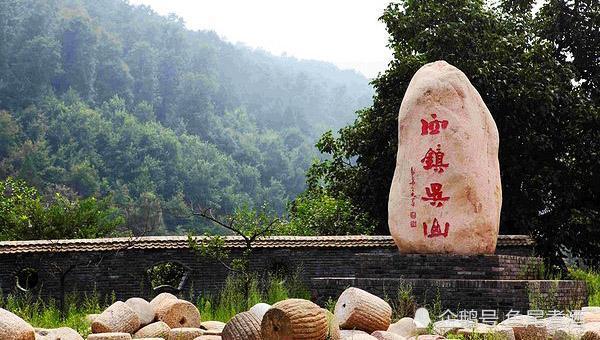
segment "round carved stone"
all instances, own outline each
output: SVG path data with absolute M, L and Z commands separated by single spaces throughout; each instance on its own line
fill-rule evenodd
M 117 301 L 95 318 L 91 325 L 92 333 L 133 333 L 140 328 L 140 321 L 138 315 L 128 305 L 121 301 Z
M 251 312 L 243 312 L 236 315 L 232 318 L 229 321 L 222 330 L 221 336 L 223 340 L 262 340 L 260 323 L 256 315 Z
M 196 306 L 190 302 L 183 300 L 166 299 L 159 304 L 156 309 L 156 317 L 158 321 L 163 321 L 171 328 L 200 328 L 201 322 L 201 316 Z
M 335 308 L 335 317 L 342 329 L 357 330 L 361 330 L 370 333 L 380 330 L 387 331 L 391 321 L 392 310 L 390 305 L 382 299 L 372 294 L 360 289 L 354 287 L 350 287 L 343 292 L 338 299 Z
M 293 340 L 298 339 L 317 340 L 326 338 L 329 331 L 327 317 L 322 308 L 310 301 L 301 299 L 288 299 L 276 303 L 264 315 L 261 325 L 261 333 L 264 340 Z

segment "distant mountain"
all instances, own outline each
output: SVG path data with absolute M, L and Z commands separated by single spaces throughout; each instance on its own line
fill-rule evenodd
M 257 206 L 265 203 L 278 212 L 284 211 L 286 203 L 305 188 L 304 172 L 317 155 L 313 145 L 317 137 L 327 129 L 338 129 L 354 119 L 356 110 L 370 106 L 373 90 L 366 78 L 354 71 L 341 70 L 328 63 L 276 56 L 223 41 L 213 32 L 187 30 L 179 17 L 161 16 L 144 6 L 133 6 L 121 0 L 9 0 L 0 2 L 0 140 L 0 177 L 21 177 L 48 193 L 59 191 L 67 195 L 110 195 L 125 214 L 132 230 L 151 228 L 153 233 L 175 233 L 196 224 L 180 214 L 189 202 L 229 212 L 239 205 Z

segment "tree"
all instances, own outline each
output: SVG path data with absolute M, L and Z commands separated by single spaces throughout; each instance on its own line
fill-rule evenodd
M 387 233 L 387 199 L 394 170 L 397 145 L 397 115 L 403 95 L 413 74 L 425 63 L 443 59 L 465 72 L 492 112 L 500 133 L 500 161 L 504 200 L 501 219 L 501 233 L 531 233 L 538 242 L 538 251 L 557 264 L 564 249 L 585 258 L 597 257 L 600 252 L 598 181 L 599 106 L 592 99 L 597 88 L 593 80 L 583 78 L 592 73 L 578 71 L 574 61 L 548 37 L 560 39 L 554 35 L 567 29 L 553 30 L 548 24 L 560 1 L 550 1 L 536 15 L 531 11 L 532 1 L 506 1 L 498 5 L 488 4 L 481 0 L 453 0 L 448 2 L 404 0 L 387 7 L 381 19 L 387 26 L 394 55 L 388 70 L 373 81 L 376 91 L 373 106 L 359 112 L 355 123 L 340 130 L 339 138 L 328 132 L 322 136 L 317 147 L 332 158 L 315 164 L 309 171 L 309 190 L 325 189 L 333 195 L 346 195 L 356 207 L 377 220 L 377 233 Z M 593 26 L 574 19 L 574 26 L 585 32 L 576 34 L 590 41 L 577 47 L 596 46 L 599 35 L 593 33 Z M 598 5 L 579 6 L 575 13 L 585 12 L 586 17 L 598 18 Z M 585 56 L 593 50 L 578 54 Z
M 9 156 L 12 150 L 18 142 L 18 135 L 20 131 L 18 124 L 17 124 L 9 113 L 5 111 L 0 111 L 0 159 L 4 158 Z
M 128 66 L 122 59 L 122 47 L 119 40 L 111 35 L 104 33 L 99 37 L 97 56 L 98 62 L 95 82 L 94 86 L 96 91 L 97 99 L 97 103 L 102 103 L 117 95 L 129 102 L 133 100 L 132 87 L 134 78 L 130 75 Z
M 224 42 L 213 32 L 187 30 L 182 19 L 174 15 L 160 16 L 148 7 L 132 5 L 123 0 L 83 1 L 59 0 L 8 0 L 0 4 L 0 112 L 0 153 L 0 180 L 10 176 L 22 178 L 46 195 L 57 188 L 80 197 L 118 195 L 125 199 L 113 201 L 128 218 L 134 232 L 146 225 L 153 225 L 155 233 L 183 233 L 208 226 L 178 218 L 165 209 L 166 203 L 181 199 L 212 207 L 224 214 L 233 213 L 237 205 L 260 206 L 266 201 L 280 214 L 284 214 L 287 201 L 305 189 L 304 175 L 316 152 L 312 143 L 326 126 L 342 127 L 357 108 L 369 103 L 372 90 L 365 77 L 355 72 L 342 71 L 330 64 L 277 56 Z
M 16 56 L 17 62 L 15 62 L 14 73 L 16 79 L 19 85 L 15 87 L 15 95 L 19 97 L 19 105 L 26 106 L 35 103 L 44 96 L 52 93 L 51 80 L 61 73 L 60 47 L 57 41 L 53 38 L 42 36 L 36 36 L 33 39 L 26 41 Z
M 122 223 L 123 219 L 111 205 L 108 199 L 99 200 L 92 198 L 72 201 L 57 193 L 51 202 L 45 202 L 36 189 L 28 186 L 24 181 L 9 178 L 0 182 L 0 240 L 7 240 L 87 238 L 105 237 L 114 232 Z
M 323 235 L 367 235 L 372 234 L 374 228 L 374 224 L 366 214 L 359 211 L 346 199 L 342 197 L 333 197 L 324 192 L 314 193 L 311 191 L 297 197 L 291 204 L 289 216 L 289 221 L 278 228 L 277 232 L 282 234 L 314 236 Z
M 87 100 L 93 100 L 95 97 L 95 90 L 94 83 L 96 75 L 96 68 L 98 60 L 96 59 L 97 45 L 98 38 L 92 26 L 90 18 L 81 13 L 76 12 L 72 13 L 66 13 L 64 19 L 66 23 L 62 32 L 61 38 L 62 50 L 62 57 L 64 74 L 58 79 L 57 86 L 61 91 L 65 91 L 70 88 L 76 90 L 80 96 Z
M 244 296 L 244 301 L 247 303 L 254 273 L 253 275 L 250 266 L 250 260 L 255 246 L 255 242 L 267 236 L 270 236 L 279 223 L 279 219 L 271 216 L 264 210 L 259 211 L 243 207 L 237 210 L 235 214 L 224 218 L 216 217 L 211 209 L 195 209 L 191 214 L 204 218 L 217 225 L 223 228 L 228 232 L 240 237 L 243 241 L 243 249 L 241 255 L 235 258 L 231 259 L 231 255 L 228 250 L 224 248 L 224 238 L 217 235 L 207 235 L 202 239 L 188 235 L 188 241 L 191 249 L 195 251 L 202 256 L 208 256 L 219 261 L 225 268 L 241 280 Z M 248 309 L 252 306 L 245 306 Z

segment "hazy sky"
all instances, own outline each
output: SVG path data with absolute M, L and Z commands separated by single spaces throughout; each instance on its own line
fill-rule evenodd
M 214 0 L 130 0 L 131 4 L 147 4 L 160 14 L 174 13 L 184 19 L 188 28 L 193 29 L 212 30 L 229 42 L 240 42 L 251 47 L 258 47 L 277 55 L 286 54 L 302 59 L 313 59 L 332 62 L 341 68 L 354 68 L 368 77 L 375 77 L 379 71 L 384 71 L 391 57 L 391 52 L 386 46 L 388 37 L 384 24 L 378 21 L 389 0 Z

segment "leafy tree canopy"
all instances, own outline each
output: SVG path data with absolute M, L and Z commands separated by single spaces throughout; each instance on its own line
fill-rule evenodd
M 256 207 L 266 203 L 280 214 L 284 212 L 287 202 L 305 189 L 304 175 L 317 153 L 312 143 L 326 128 L 342 126 L 350 121 L 355 110 L 371 103 L 372 88 L 366 78 L 352 71 L 342 71 L 330 64 L 271 55 L 266 52 L 224 42 L 213 32 L 187 30 L 182 20 L 174 16 L 159 16 L 146 6 L 133 6 L 122 0 L 10 0 L 0 2 L 0 160 L 0 180 L 9 176 L 24 179 L 44 194 L 59 191 L 66 197 L 96 197 L 110 195 L 126 219 L 126 224 L 136 235 L 145 231 L 156 234 L 184 233 L 198 224 L 197 218 L 184 217 L 182 210 L 191 203 L 214 208 L 220 213 L 231 214 L 236 206 L 246 205 Z M 199 228 L 212 228 L 208 223 Z
M 75 199 L 71 200 L 58 193 L 50 199 L 44 199 L 35 188 L 29 186 L 23 181 L 9 178 L 0 182 L 0 240 L 54 239 L 71 238 L 94 238 L 107 236 L 117 231 L 117 227 L 121 226 L 124 220 L 115 208 L 111 207 L 111 201 L 107 198 L 99 200 L 92 197 L 81 200 Z

